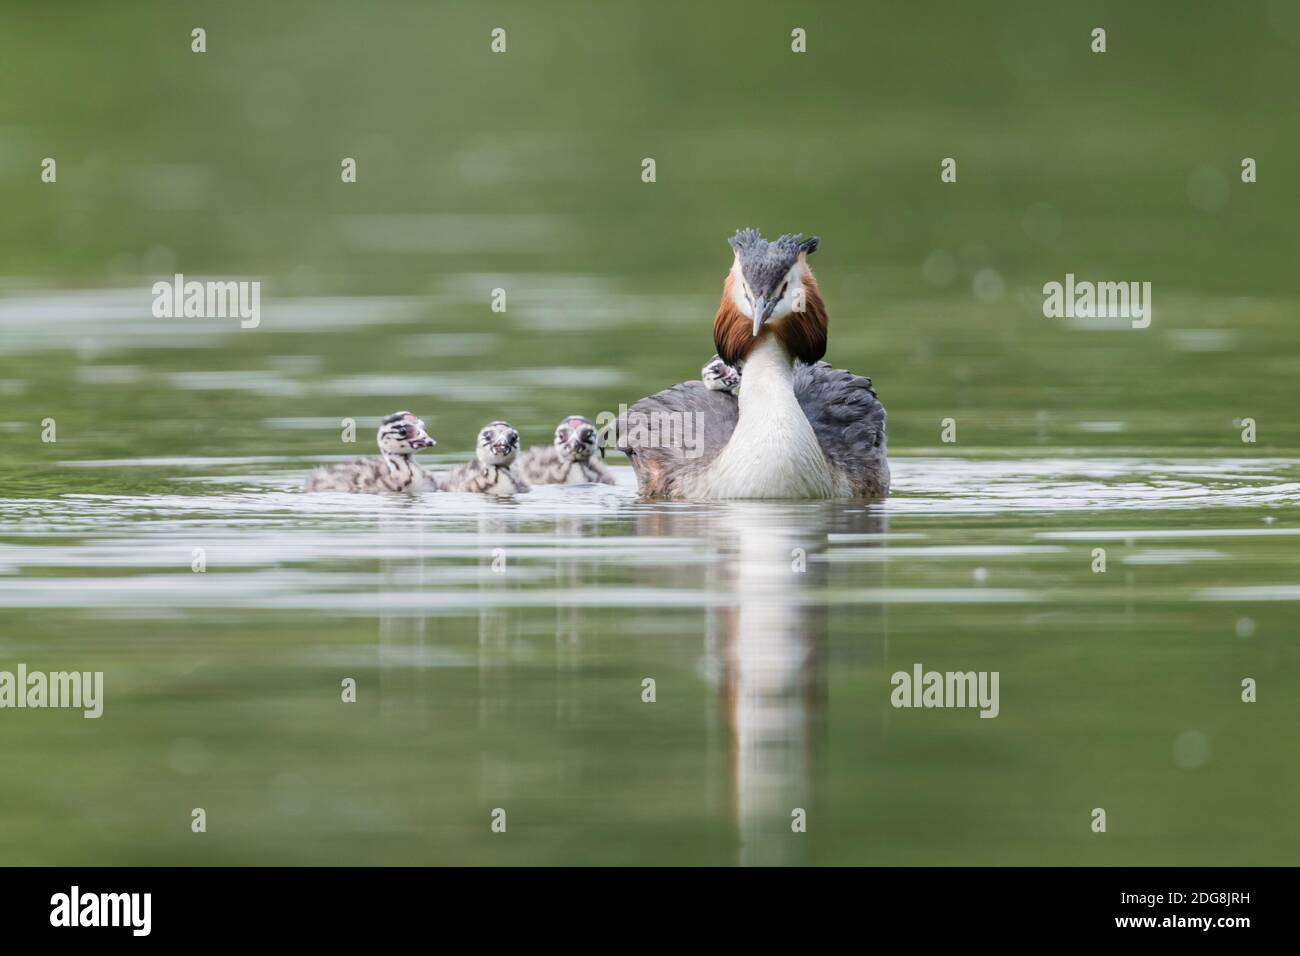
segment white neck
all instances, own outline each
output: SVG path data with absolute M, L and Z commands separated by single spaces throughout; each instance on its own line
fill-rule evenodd
M 739 397 L 739 422 L 728 444 L 706 472 L 704 497 L 716 498 L 828 498 L 834 495 L 834 479 L 814 432 L 796 398 L 793 386 L 793 361 L 778 337 L 769 332 L 758 342 L 744 362 Z
M 751 351 L 748 357 L 744 360 L 739 401 L 742 418 L 748 408 L 752 414 L 768 403 L 775 396 L 782 396 L 788 392 L 793 398 L 793 361 L 779 338 L 769 332 Z

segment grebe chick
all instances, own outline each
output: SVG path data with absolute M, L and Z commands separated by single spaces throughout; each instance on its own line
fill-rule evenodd
M 427 433 L 424 423 L 412 413 L 403 411 L 384 417 L 377 433 L 377 441 L 382 455 L 378 458 L 361 458 L 354 461 L 316 470 L 307 480 L 305 491 L 312 492 L 377 493 L 415 491 L 428 486 L 428 475 L 413 460 L 414 453 L 437 444 Z
M 533 447 L 522 456 L 518 468 L 519 473 L 531 484 L 577 484 L 586 483 L 615 484 L 614 476 L 602 461 L 597 431 L 593 423 L 583 416 L 568 416 L 557 426 L 552 446 Z
M 741 373 L 739 368 L 729 365 L 715 354 L 705 365 L 701 371 L 701 377 L 704 384 L 709 390 L 727 392 L 734 395 L 738 393 L 741 380 Z
M 437 483 L 441 490 L 505 496 L 530 491 L 529 485 L 515 470 L 513 466 L 519 451 L 520 441 L 519 433 L 506 421 L 494 421 L 483 428 L 478 435 L 475 461 L 462 465 L 446 475 Z
M 785 234 L 769 242 L 756 230 L 740 230 L 729 241 L 734 255 L 713 325 L 714 345 L 722 362 L 743 370 L 743 384 L 736 396 L 691 380 L 635 402 L 618 437 L 618 446 L 628 453 L 642 496 L 682 499 L 782 499 L 883 498 L 888 494 L 890 479 L 885 433 L 886 414 L 869 380 L 821 361 L 827 349 L 828 314 L 807 258 L 819 248 L 819 238 Z M 662 430 L 644 423 L 697 421 L 700 441 L 664 440 Z

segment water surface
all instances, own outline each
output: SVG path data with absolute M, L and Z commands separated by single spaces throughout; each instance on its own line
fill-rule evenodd
M 620 485 L 543 488 L 508 502 L 441 493 L 416 498 L 302 494 L 306 462 L 237 459 L 85 460 L 61 471 L 68 486 L 105 472 L 172 489 L 146 493 L 73 492 L 0 504 L 0 606 L 5 607 L 5 656 L 41 669 L 103 669 L 108 690 L 105 716 L 96 722 L 53 712 L 7 712 L 11 827 L 4 852 L 14 862 L 834 863 L 1283 861 L 1293 848 L 1286 830 L 1262 840 L 1260 820 L 1280 820 L 1295 762 L 1294 706 L 1283 696 L 1297 599 L 1296 524 L 1284 520 L 1300 497 L 1300 459 L 980 458 L 897 457 L 895 493 L 887 503 L 651 503 L 638 500 L 630 468 L 618 467 Z M 1000 672 L 1000 714 L 891 708 L 889 675 L 919 662 L 931 669 Z M 1117 831 L 1103 847 L 1087 829 L 1091 808 L 1105 806 Z M 206 808 L 215 839 L 199 844 L 186 825 L 192 805 Z M 1238 701 L 1241 677 L 1260 679 L 1262 703 Z M 489 813 L 507 809 L 508 836 L 490 834 Z M 358 703 L 340 702 L 343 678 L 358 681 Z M 790 833 L 793 810 L 809 814 L 808 834 Z M 644 679 L 655 680 L 655 703 L 642 702 Z M 1106 549 L 1106 571 L 1096 574 L 1094 548 Z

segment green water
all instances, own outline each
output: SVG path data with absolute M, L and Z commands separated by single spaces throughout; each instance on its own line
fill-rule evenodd
M 1300 84 L 1300 19 L 1288 3 L 1095 5 L 1052 14 L 1040 4 L 499 4 L 7 4 L 0 17 L 0 670 L 103 670 L 105 714 L 0 709 L 0 863 L 1284 864 L 1296 860 L 1300 451 L 1294 92 Z M 819 234 L 814 264 L 831 314 L 830 361 L 872 377 L 888 409 L 895 492 L 886 503 L 642 503 L 621 457 L 617 488 L 545 488 L 511 502 L 306 496 L 297 490 L 312 465 L 365 451 L 378 415 L 411 407 L 439 440 L 433 468 L 467 459 L 478 425 L 503 415 L 539 444 L 564 414 L 595 414 L 699 373 L 735 228 Z M 1154 321 L 1144 330 L 1043 317 L 1041 287 L 1066 277 L 1153 283 Z M 173 275 L 263 281 L 261 321 L 153 318 L 151 282 Z M 1000 713 L 892 708 L 890 676 L 924 668 L 1000 673 Z M 808 30 L 808 54 L 788 52 L 793 27 Z M 1089 53 L 1088 33 L 1106 26 L 1108 52 Z M 358 419 L 358 445 L 340 442 L 342 418 Z M 957 183 L 939 182 L 940 159 L 958 159 Z M 357 158 L 358 182 L 340 183 L 341 158 Z M 189 32 L 207 28 L 208 53 L 190 53 Z M 495 26 L 508 29 L 507 53 L 488 52 Z M 1258 161 L 1258 183 L 1240 182 L 1244 156 Z M 42 158 L 57 159 L 57 183 L 40 182 Z

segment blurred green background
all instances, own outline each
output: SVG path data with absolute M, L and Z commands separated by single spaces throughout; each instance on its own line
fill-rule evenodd
M 840 3 L 2 2 L 0 45 L 0 665 L 104 667 L 111 683 L 105 720 L 0 711 L 8 771 L 0 788 L 0 862 L 385 862 L 1290 863 L 1300 838 L 1284 798 L 1297 786 L 1294 537 L 1214 537 L 1224 531 L 1295 528 L 1300 278 L 1296 256 L 1300 3 Z M 503 415 L 539 443 L 563 414 L 594 414 L 699 373 L 735 228 L 820 235 L 815 267 L 832 317 L 829 361 L 872 377 L 887 407 L 898 482 L 885 516 L 745 512 L 741 520 L 818 538 L 831 574 L 797 593 L 827 616 L 785 623 L 821 648 L 811 706 L 777 713 L 797 790 L 816 780 L 819 817 L 800 856 L 739 854 L 748 820 L 715 674 L 731 658 L 699 638 L 737 630 L 714 619 L 735 587 L 692 571 L 746 552 L 726 508 L 677 528 L 671 509 L 558 497 L 498 514 L 415 512 L 428 535 L 394 558 L 381 536 L 411 532 L 401 509 L 308 514 L 288 496 L 302 468 L 357 449 L 339 444 L 338 422 L 410 407 L 429 421 L 443 465 L 466 457 L 479 424 Z M 951 664 L 1000 668 L 1021 701 L 995 722 L 887 711 L 889 670 Z M 1043 317 L 1041 286 L 1065 278 L 1153 283 L 1151 329 L 1100 329 Z M 260 329 L 221 319 L 153 320 L 149 284 L 174 274 L 263 281 Z M 434 717 L 355 720 L 332 696 L 342 667 L 387 679 L 391 707 L 434 707 Z M 414 635 L 414 678 L 383 651 L 388 594 L 433 593 Z M 1134 563 L 1094 578 L 1083 537 L 1044 557 L 1042 534 L 1095 532 Z M 528 809 L 518 842 L 503 847 L 485 828 L 503 782 Z M 481 578 L 484 547 L 519 534 L 520 578 Z M 636 696 L 644 672 L 680 678 L 652 729 Z M 206 599 L 190 580 L 190 548 L 204 542 L 224 555 L 208 574 L 226 589 Z M 1097 804 L 1127 806 L 1127 827 L 1098 843 L 1078 823 Z M 884 565 L 861 545 L 892 533 L 957 553 L 904 552 Z M 1244 672 L 1269 677 L 1269 694 L 1244 715 L 1233 689 Z M 204 845 L 190 839 L 187 810 L 204 799 L 221 824 Z M 1009 588 L 999 601 L 930 599 L 975 580 Z M 1057 461 L 1045 477 L 970 464 L 1023 456 Z M 958 444 L 940 444 L 940 421 L 957 420 Z M 507 53 L 489 52 L 492 28 L 507 29 Z M 958 182 L 940 183 L 943 158 L 958 160 Z M 1241 183 L 1242 158 L 1258 161 L 1258 183 Z M 340 182 L 342 158 L 357 159 L 358 182 Z M 1240 418 L 1257 421 L 1258 442 L 1242 444 Z M 58 183 L 40 182 L 43 158 L 57 159 Z M 190 52 L 192 28 L 207 30 L 207 53 Z M 807 54 L 790 52 L 793 28 L 807 30 Z M 1096 26 L 1107 29 L 1107 53 L 1089 51 Z M 44 418 L 57 420 L 58 442 L 39 441 Z M 488 309 L 496 287 L 507 289 L 507 313 Z M 656 159 L 657 182 L 641 182 L 643 158 Z

